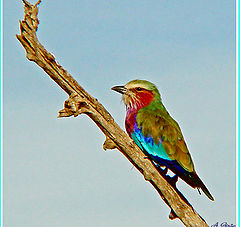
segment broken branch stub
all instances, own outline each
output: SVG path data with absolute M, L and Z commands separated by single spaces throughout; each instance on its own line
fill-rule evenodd
M 87 102 L 78 95 L 76 94 L 72 95 L 70 95 L 68 99 L 64 102 L 64 109 L 60 110 L 59 113 L 58 118 L 65 117 L 69 117 L 73 115 L 75 117 L 79 116 L 78 115 L 83 113 L 88 114 L 92 113 L 91 110 L 90 106 L 87 103 Z
M 105 150 L 109 149 L 110 150 L 117 148 L 116 144 L 112 141 L 114 140 L 112 140 L 108 137 L 106 137 L 106 139 L 103 145 L 103 149 Z

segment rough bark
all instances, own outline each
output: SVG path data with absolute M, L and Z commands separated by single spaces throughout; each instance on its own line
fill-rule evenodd
M 145 180 L 150 182 L 157 191 L 166 204 L 168 205 L 171 211 L 169 217 L 170 219 L 179 218 L 185 226 L 208 226 L 204 220 L 200 217 L 190 204 L 176 188 L 170 185 L 164 176 L 159 173 L 159 172 L 149 159 L 147 159 L 143 153 L 130 137 L 120 128 L 106 109 L 99 102 L 83 89 L 71 75 L 56 61 L 54 56 L 46 50 L 38 40 L 36 34 L 39 22 L 37 17 L 38 13 L 38 5 L 42 2 L 39 0 L 34 6 L 25 0 L 23 0 L 25 12 L 24 20 L 20 21 L 20 28 L 21 34 L 16 36 L 26 51 L 26 55 L 27 59 L 36 63 L 69 95 L 69 99 L 66 100 L 64 104 L 64 109 L 59 111 L 59 117 L 64 117 L 77 116 L 84 113 L 92 119 L 105 135 L 106 139 L 103 145 L 103 150 L 117 148 L 144 176 Z

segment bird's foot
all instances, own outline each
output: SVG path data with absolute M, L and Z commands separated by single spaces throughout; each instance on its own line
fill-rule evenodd
M 158 164 L 156 165 L 155 165 L 158 171 L 159 172 L 163 175 L 166 175 L 168 171 L 168 168 L 167 167 L 163 166 L 161 167 L 160 165 Z M 163 169 L 162 167 L 166 167 Z
M 165 176 L 167 174 L 168 170 L 168 168 L 166 166 L 164 169 L 159 166 L 158 168 L 162 170 L 161 171 Z
M 176 175 L 175 175 L 172 177 L 171 177 L 167 175 L 166 178 L 169 183 L 174 187 L 176 187 L 176 184 L 178 180 L 178 176 Z
M 168 171 L 168 168 L 166 166 L 163 170 L 162 168 L 163 173 L 166 175 Z M 160 166 L 160 168 L 161 168 L 161 167 Z

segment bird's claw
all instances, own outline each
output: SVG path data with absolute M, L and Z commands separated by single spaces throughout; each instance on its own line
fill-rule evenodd
M 168 171 L 168 168 L 166 167 L 163 169 L 162 170 L 163 174 L 165 174 L 166 175 Z M 160 166 L 160 168 L 161 168 L 161 167 Z
M 157 170 L 161 173 L 161 174 L 166 175 L 168 171 L 168 169 L 166 166 L 163 170 L 163 167 L 162 169 L 160 165 L 156 165 Z
M 174 177 L 166 176 L 167 181 L 174 187 L 176 187 L 176 184 L 178 180 L 178 176 L 176 175 L 172 176 Z

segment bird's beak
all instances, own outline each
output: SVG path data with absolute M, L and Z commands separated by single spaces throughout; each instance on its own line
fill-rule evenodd
M 122 94 L 126 93 L 127 89 L 123 86 L 115 86 L 111 88 L 113 90 Z

